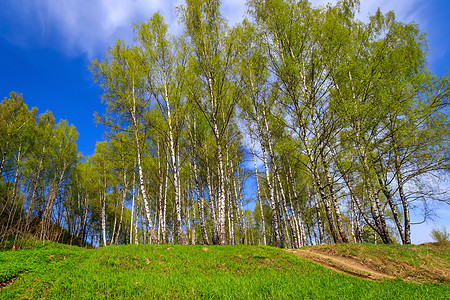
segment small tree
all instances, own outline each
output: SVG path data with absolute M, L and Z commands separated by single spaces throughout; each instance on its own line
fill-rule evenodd
M 433 229 L 430 234 L 430 235 L 433 239 L 435 241 L 438 243 L 442 243 L 449 242 L 450 240 L 450 233 L 447 232 L 445 226 L 442 226 L 441 229 Z

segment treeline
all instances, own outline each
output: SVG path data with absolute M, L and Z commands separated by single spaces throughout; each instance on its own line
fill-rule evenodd
M 0 243 L 6 237 L 13 236 L 20 232 L 29 232 L 44 240 L 57 240 L 66 236 L 67 232 L 56 224 L 66 224 L 66 213 L 71 205 L 68 196 L 71 192 L 71 182 L 73 175 L 73 171 L 79 159 L 77 152 L 76 140 L 78 139 L 78 133 L 74 126 L 70 126 L 65 120 L 55 123 L 55 119 L 52 113 L 48 111 L 38 116 L 36 107 L 30 110 L 24 102 L 21 95 L 12 92 L 9 99 L 5 98 L 0 104 Z
M 41 239 L 50 238 L 49 223 L 82 241 L 100 245 L 133 243 L 268 244 L 279 247 L 294 247 L 323 243 L 358 242 L 411 243 L 411 206 L 414 201 L 448 201 L 448 194 L 434 190 L 429 178 L 444 175 L 449 169 L 448 76 L 437 77 L 427 69 L 425 36 L 416 25 L 397 22 L 392 11 L 384 15 L 379 11 L 365 24 L 354 17 L 359 1 L 340 1 L 334 6 L 312 7 L 308 1 L 279 0 L 269 1 L 248 0 L 248 18 L 230 29 L 220 10 L 220 1 L 188 0 L 178 10 L 179 21 L 183 24 L 183 35 L 172 36 L 161 15 L 157 13 L 146 23 L 136 24 L 134 42 L 129 44 L 119 40 L 107 50 L 104 59 L 92 61 L 91 69 L 95 79 L 104 90 L 105 115 L 96 115 L 97 121 L 108 128 L 106 141 L 97 143 L 95 153 L 84 159 L 76 156 L 75 129 L 64 122 L 55 125 L 50 113 L 36 117 L 36 112 L 28 110 L 14 93 L 2 103 L 1 225 L 3 234 L 14 227 L 16 220 L 28 227 L 32 219 L 38 220 Z M 21 102 L 22 112 L 3 113 L 4 108 Z M 255 188 L 255 200 L 249 197 L 252 184 Z

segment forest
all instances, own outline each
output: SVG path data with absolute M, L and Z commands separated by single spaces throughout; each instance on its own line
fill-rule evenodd
M 156 12 L 146 23 L 135 24 L 133 41 L 128 43 L 120 39 L 108 48 L 103 58 L 91 61 L 90 68 L 95 82 L 102 87 L 105 113 L 95 115 L 96 122 L 107 128 L 104 141 L 97 142 L 94 154 L 84 157 L 77 150 L 77 129 L 64 120 L 57 122 L 51 111 L 38 114 L 37 108 L 29 109 L 21 95 L 13 92 L 0 103 L 0 241 L 31 235 L 41 240 L 96 246 L 139 244 L 269 245 L 281 248 L 297 248 L 307 245 L 342 243 L 391 243 L 411 244 L 411 212 L 415 210 L 427 217 L 427 204 L 436 201 L 450 203 L 449 193 L 433 185 L 433 179 L 441 179 L 448 188 L 450 136 L 448 108 L 450 90 L 448 75 L 438 77 L 428 69 L 426 36 L 416 24 L 405 24 L 396 20 L 393 11 L 383 14 L 380 10 L 366 22 L 356 19 L 359 0 L 343 0 L 334 5 L 314 7 L 307 1 L 285 0 L 247 0 L 248 12 L 243 22 L 230 27 L 219 0 L 187 0 L 176 11 L 183 30 L 179 35 L 172 34 L 162 15 Z

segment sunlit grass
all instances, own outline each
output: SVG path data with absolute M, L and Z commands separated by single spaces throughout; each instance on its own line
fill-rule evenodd
M 33 249 L 0 252 L 0 270 L 1 282 L 15 277 L 14 282 L 0 292 L 0 299 L 48 298 L 53 299 L 108 299 L 189 298 L 240 299 L 269 298 L 274 299 L 363 299 L 395 298 L 400 299 L 444 299 L 450 292 L 449 286 L 442 284 L 419 284 L 396 280 L 373 282 L 335 272 L 275 248 L 259 246 L 205 246 L 143 245 L 113 246 L 96 249 L 87 249 L 55 244 L 49 244 Z

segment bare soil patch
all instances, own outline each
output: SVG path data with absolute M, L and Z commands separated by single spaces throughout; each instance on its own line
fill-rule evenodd
M 354 276 L 363 278 L 371 280 L 377 280 L 390 279 L 394 278 L 394 277 L 377 271 L 362 264 L 355 260 L 350 259 L 336 256 L 331 256 L 314 252 L 307 249 L 298 249 L 296 250 L 288 249 L 287 252 L 293 253 L 300 257 L 306 258 L 339 272 L 348 274 Z
M 19 276 L 15 276 L 17 277 L 14 277 L 8 280 L 1 282 L 0 283 L 0 291 L 5 288 L 9 285 L 14 283 L 14 282 L 17 278 Z
M 424 245 L 409 245 L 405 246 L 399 245 L 374 245 L 352 244 L 323 245 L 293 250 L 286 250 L 300 256 L 309 259 L 333 269 L 352 275 L 373 280 L 379 280 L 397 277 L 408 281 L 425 282 L 433 282 L 450 284 L 450 244 L 444 244 L 428 243 Z

